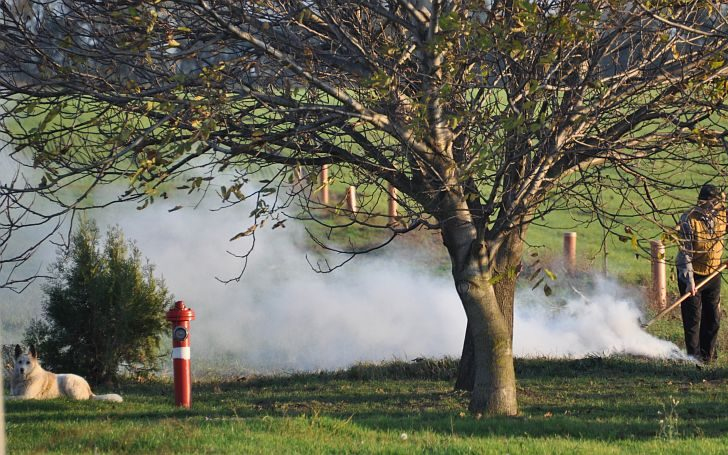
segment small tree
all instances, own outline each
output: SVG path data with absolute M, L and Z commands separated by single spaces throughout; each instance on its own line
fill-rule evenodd
M 60 254 L 58 260 L 52 267 L 54 277 L 44 290 L 48 300 L 44 303 L 43 319 L 33 321 L 26 334 L 26 342 L 36 344 L 43 355 L 45 365 L 56 371 L 69 371 L 86 376 L 95 383 L 116 381 L 121 366 L 136 373 L 152 371 L 157 367 L 161 333 L 166 326 L 164 308 L 172 300 L 163 282 L 153 276 L 153 265 L 142 263 L 140 250 L 131 242 L 126 242 L 121 230 L 116 226 L 108 230 L 102 252 L 98 227 L 93 221 L 83 221 L 71 240 L 71 248 L 68 254 Z

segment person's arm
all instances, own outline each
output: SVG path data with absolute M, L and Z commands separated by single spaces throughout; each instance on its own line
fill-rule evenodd
M 678 276 L 679 281 L 686 284 L 686 288 L 694 297 L 697 293 L 694 278 L 693 268 L 694 234 L 694 230 L 689 217 L 687 213 L 681 217 L 679 225 L 680 230 L 679 233 L 680 237 L 679 250 L 676 261 Z

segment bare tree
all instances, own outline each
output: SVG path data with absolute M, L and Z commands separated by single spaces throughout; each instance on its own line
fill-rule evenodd
M 696 186 L 680 177 L 685 166 L 699 166 L 707 179 L 724 177 L 726 133 L 720 122 L 728 86 L 728 27 L 724 9 L 718 1 L 522 0 L 467 1 L 425 0 L 301 0 L 134 2 L 42 1 L 2 2 L 4 32 L 0 38 L 2 126 L 17 163 L 39 170 L 35 181 L 16 186 L 2 182 L 3 198 L 27 193 L 52 201 L 64 210 L 44 215 L 51 221 L 64 212 L 94 205 L 84 197 L 92 187 L 120 180 L 128 188 L 118 200 L 134 200 L 142 207 L 174 191 L 189 191 L 217 183 L 222 198 L 229 206 L 252 196 L 260 197 L 254 216 L 257 223 L 277 214 L 299 196 L 306 217 L 334 227 L 358 222 L 397 235 L 421 226 L 439 230 L 452 263 L 452 277 L 469 320 L 459 385 L 472 390 L 471 411 L 510 415 L 518 412 L 512 350 L 514 292 L 528 226 L 551 210 L 584 206 L 609 227 L 622 215 L 651 217 L 659 228 L 679 203 L 679 188 Z M 289 187 L 282 184 L 299 168 L 314 176 L 323 164 L 331 165 L 332 177 L 349 184 L 393 185 L 399 192 L 400 225 L 393 225 L 376 216 L 376 201 L 365 201 L 359 213 L 332 219 L 315 193 L 322 183 L 311 178 Z M 606 189 L 618 193 L 624 201 L 618 213 L 598 197 Z M 269 177 L 256 187 L 249 182 L 263 169 Z M 261 196 L 277 195 L 272 203 Z

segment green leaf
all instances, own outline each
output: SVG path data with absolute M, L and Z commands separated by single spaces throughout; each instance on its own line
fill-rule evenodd
M 26 113 L 30 114 L 34 114 L 33 113 L 36 108 L 38 104 L 37 100 L 26 105 L 23 109 Z
M 38 128 L 39 131 L 43 131 L 48 125 L 50 123 L 59 115 L 62 109 L 62 104 L 56 104 L 51 108 L 45 116 Z

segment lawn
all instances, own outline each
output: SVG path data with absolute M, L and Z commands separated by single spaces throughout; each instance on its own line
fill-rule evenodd
M 345 371 L 261 377 L 206 379 L 194 383 L 192 410 L 175 409 L 172 405 L 172 387 L 167 377 L 144 383 L 126 382 L 119 388 L 126 401 L 121 404 L 61 400 L 6 403 L 8 453 L 178 453 L 410 453 L 415 452 L 464 453 L 722 453 L 728 445 L 728 418 L 723 408 L 728 401 L 728 364 L 724 358 L 715 366 L 700 370 L 688 363 L 627 357 L 603 358 L 595 356 L 579 360 L 545 359 L 516 359 L 521 414 L 512 418 L 480 418 L 467 413 L 468 395 L 453 391 L 455 360 L 356 366 Z M 585 224 L 588 214 L 559 212 L 550 215 L 529 229 L 527 258 L 535 252 L 560 275 L 558 268 L 563 231 L 577 231 L 580 269 L 603 272 L 602 228 L 596 223 Z M 637 250 L 613 235 L 608 238 L 607 273 L 628 284 L 644 286 L 649 280 L 650 264 L 644 252 L 647 239 L 641 241 Z M 652 333 L 681 345 L 681 328 L 677 313 L 649 328 Z M 372 232 L 356 226 L 344 232 L 341 244 L 372 242 Z M 386 214 L 386 198 L 377 197 L 376 185 L 360 188 L 361 194 L 373 197 L 368 209 Z M 449 267 L 437 238 L 431 248 L 440 248 L 432 268 L 447 274 Z M 340 178 L 332 187 L 332 203 L 342 202 L 346 184 Z M 721 333 L 721 346 L 728 346 L 725 328 Z M 670 293 L 675 294 L 674 281 L 668 281 Z M 421 248 L 417 235 L 410 242 Z M 667 250 L 668 258 L 674 257 L 674 249 Z
M 165 381 L 122 384 L 121 391 L 126 401 L 120 404 L 61 400 L 7 403 L 8 453 L 181 453 L 537 453 L 721 453 L 728 444 L 728 417 L 723 409 L 728 399 L 728 370 L 724 361 L 715 367 L 699 370 L 692 364 L 627 357 L 605 358 L 594 357 L 578 360 L 538 359 L 517 359 L 516 364 L 521 414 L 511 418 L 482 418 L 467 413 L 467 395 L 451 390 L 456 361 L 446 360 L 354 366 L 346 371 L 215 380 L 193 384 L 193 405 L 189 411 L 172 407 L 171 384 Z

